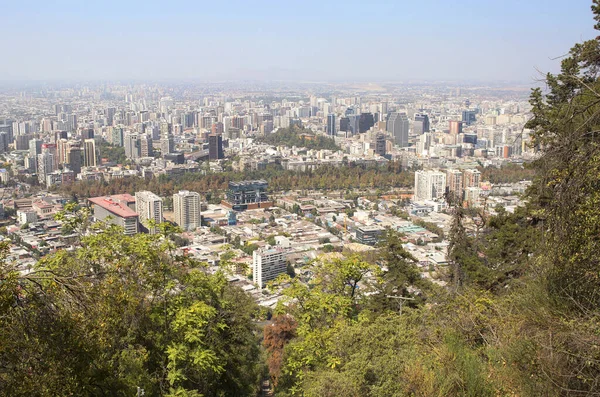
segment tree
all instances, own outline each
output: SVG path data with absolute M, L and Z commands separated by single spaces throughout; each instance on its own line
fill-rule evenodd
M 263 344 L 269 355 L 268 362 L 269 372 L 274 386 L 277 386 L 279 377 L 281 376 L 281 369 L 283 362 L 283 358 L 284 348 L 287 343 L 296 336 L 297 323 L 290 315 L 277 315 L 272 318 L 272 324 L 268 325 L 264 328 L 264 337 Z
M 148 395 L 255 395 L 260 374 L 258 343 L 251 320 L 258 308 L 242 290 L 230 286 L 223 274 L 208 275 L 201 265 L 187 258 L 176 256 L 171 241 L 160 234 L 127 236 L 116 226 L 96 225 L 93 232 L 81 238 L 82 248 L 74 251 L 59 251 L 42 259 L 31 273 L 23 275 L 11 264 L 4 262 L 0 268 L 0 305 L 3 315 L 0 319 L 0 386 L 7 395 L 132 395 L 138 386 L 143 387 Z

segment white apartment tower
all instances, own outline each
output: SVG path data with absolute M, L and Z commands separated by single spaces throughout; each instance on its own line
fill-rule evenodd
M 149 191 L 141 191 L 135 193 L 135 207 L 139 217 L 139 222 L 148 229 L 151 234 L 156 234 L 156 227 L 149 227 L 148 221 L 153 221 L 159 224 L 163 222 L 163 212 L 162 199 L 157 195 Z
M 433 170 L 428 170 L 426 171 L 416 171 L 415 178 L 414 201 L 419 201 L 440 199 L 444 196 L 446 187 L 446 174 L 442 172 Z
M 201 209 L 200 196 L 197 192 L 181 191 L 173 195 L 173 206 L 175 219 L 175 223 L 185 231 L 193 230 L 201 226 Z
M 287 267 L 287 251 L 285 248 L 277 247 L 259 249 L 253 252 L 253 281 L 262 289 L 268 281 L 274 280 L 279 275 L 286 273 Z

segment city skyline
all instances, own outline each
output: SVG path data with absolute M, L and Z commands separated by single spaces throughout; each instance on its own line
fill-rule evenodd
M 204 2 L 177 1 L 168 5 L 156 2 L 109 2 L 80 4 L 73 1 L 47 2 L 35 1 L 6 4 L 4 14 L 5 22 L 0 29 L 0 44 L 11 57 L 0 65 L 0 81 L 81 80 L 134 80 L 261 81 L 514 81 L 526 83 L 540 79 L 545 72 L 556 72 L 559 62 L 555 59 L 567 53 L 570 43 L 595 36 L 591 23 L 588 1 L 531 1 L 524 4 L 512 0 L 501 4 L 484 4 L 472 0 L 451 5 L 436 1 L 425 1 L 418 4 L 362 3 L 332 1 L 324 4 L 310 1 L 300 6 L 271 2 L 247 3 L 232 1 L 226 7 Z

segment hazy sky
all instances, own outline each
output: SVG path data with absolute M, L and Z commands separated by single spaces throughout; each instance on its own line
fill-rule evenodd
M 361 80 L 368 81 L 425 79 L 430 80 L 514 80 L 530 82 L 539 76 L 536 70 L 556 71 L 560 61 L 549 59 L 565 54 L 574 43 L 596 36 L 589 0 L 378 0 L 292 1 L 228 0 L 222 1 L 138 0 L 2 0 L 0 29 L 0 80 L 86 79 L 186 79 L 209 80 L 239 79 L 321 81 Z

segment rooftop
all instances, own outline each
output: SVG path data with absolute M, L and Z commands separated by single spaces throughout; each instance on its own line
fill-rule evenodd
M 99 206 L 116 215 L 123 218 L 138 217 L 137 213 L 127 206 L 128 201 L 126 199 L 130 198 L 134 200 L 131 201 L 136 202 L 131 195 L 127 194 L 123 194 L 119 195 L 100 197 L 91 198 L 87 199 L 94 204 Z

